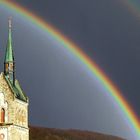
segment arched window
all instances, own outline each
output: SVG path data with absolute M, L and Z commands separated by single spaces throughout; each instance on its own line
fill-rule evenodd
M 1 110 L 1 123 L 4 123 L 5 121 L 5 109 L 3 107 Z

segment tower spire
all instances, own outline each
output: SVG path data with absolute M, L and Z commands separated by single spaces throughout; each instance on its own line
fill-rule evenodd
M 8 22 L 9 29 L 8 36 L 8 40 L 5 54 L 4 67 L 4 73 L 7 77 L 8 75 L 9 80 L 10 80 L 14 86 L 15 81 L 15 66 L 14 57 L 12 43 L 12 19 L 13 18 L 9 17 Z

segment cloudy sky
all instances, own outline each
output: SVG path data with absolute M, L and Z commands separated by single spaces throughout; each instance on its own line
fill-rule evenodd
M 13 44 L 16 62 L 16 74 L 24 90 L 30 99 L 30 124 L 35 125 L 39 125 L 47 127 L 66 128 L 72 128 L 95 131 L 120 136 L 129 139 L 134 139 L 135 135 L 125 120 L 123 115 L 111 98 L 107 96 L 107 92 L 97 80 L 95 76 L 89 74 L 83 65 L 73 56 L 62 47 L 62 45 L 39 28 L 34 25 L 29 21 L 18 14 L 4 7 L 0 6 L 0 43 L 1 69 L 2 71 L 4 53 L 7 37 L 7 20 L 9 16 L 13 16 Z M 140 113 L 139 108 L 140 104 L 139 100 L 140 84 L 140 34 L 140 21 L 137 15 L 136 17 L 121 0 L 114 1 L 110 0 L 58 0 L 42 0 L 38 1 L 32 0 L 17 0 L 17 2 L 48 22 L 60 30 L 65 35 L 72 40 L 90 56 L 120 89 L 122 93 L 139 117 Z

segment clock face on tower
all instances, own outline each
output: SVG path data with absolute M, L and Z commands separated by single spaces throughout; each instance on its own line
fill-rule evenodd
M 5 134 L 4 133 L 0 133 L 0 140 L 4 140 L 5 138 Z
M 7 131 L 8 133 L 7 128 L 3 128 L 5 129 L 0 129 L 0 140 L 7 140 Z

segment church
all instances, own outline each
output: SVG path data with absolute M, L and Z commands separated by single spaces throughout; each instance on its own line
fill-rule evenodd
M 4 62 L 4 70 L 0 75 L 0 140 L 29 140 L 29 136 L 28 119 L 28 110 L 29 100 L 27 96 L 24 93 L 15 75 L 15 63 L 13 50 L 12 41 L 12 33 L 11 19 L 9 19 L 9 29 L 8 38 L 5 55 Z

